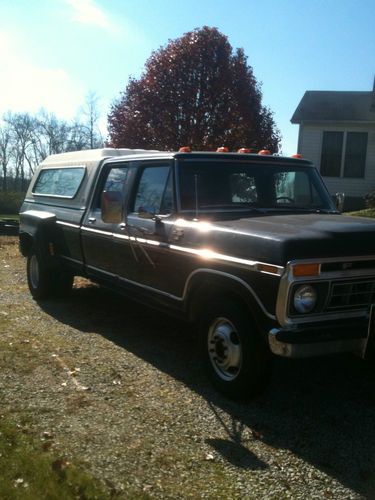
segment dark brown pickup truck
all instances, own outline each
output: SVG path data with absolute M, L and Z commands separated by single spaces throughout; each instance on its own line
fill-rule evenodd
M 188 152 L 166 153 L 119 149 L 104 149 L 49 156 L 37 169 L 22 207 L 20 221 L 20 249 L 27 258 L 27 276 L 31 293 L 38 300 L 60 295 L 71 290 L 74 275 L 80 275 L 123 293 L 150 306 L 181 316 L 195 324 L 202 340 L 202 351 L 211 380 L 223 393 L 236 398 L 244 398 L 260 390 L 268 380 L 271 354 L 290 357 L 311 356 L 342 352 L 351 352 L 364 356 L 371 343 L 372 306 L 375 302 L 375 224 L 372 220 L 344 216 L 337 211 L 317 170 L 308 160 L 260 154 Z

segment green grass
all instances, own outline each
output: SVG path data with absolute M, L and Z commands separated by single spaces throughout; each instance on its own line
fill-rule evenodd
M 54 455 L 50 452 L 42 450 L 43 441 L 38 442 L 31 434 L 25 426 L 16 425 L 10 418 L 0 415 L 0 498 L 4 500 L 16 500 L 20 499 L 38 500 L 42 498 L 51 500 L 90 499 L 102 499 L 119 498 L 118 496 L 109 494 L 101 484 L 90 475 L 72 464 L 64 457 Z
M 375 208 L 365 208 L 367 209 L 359 210 L 360 211 L 349 212 L 345 213 L 345 215 L 349 215 L 362 217 L 366 217 L 375 218 Z
M 5 219 L 19 220 L 19 214 L 0 214 L 0 220 Z

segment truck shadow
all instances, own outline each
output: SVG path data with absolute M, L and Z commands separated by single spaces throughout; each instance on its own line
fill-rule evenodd
M 266 393 L 247 403 L 230 402 L 214 391 L 202 372 L 197 343 L 193 327 L 148 309 L 103 289 L 94 287 L 74 289 L 73 297 L 62 301 L 39 303 L 44 310 L 59 321 L 81 331 L 97 333 L 127 350 L 183 383 L 205 399 L 216 417 L 217 422 L 226 433 L 227 439 L 220 437 L 205 441 L 235 466 L 245 469 L 258 469 L 267 468 L 268 464 L 258 458 L 250 449 L 249 432 L 254 440 L 259 440 L 276 449 L 288 449 L 295 455 L 365 497 L 375 497 L 375 368 L 351 356 L 332 357 L 307 360 L 291 360 L 275 359 L 273 376 Z M 221 418 L 223 412 L 227 415 L 226 419 Z M 244 441 L 245 430 L 247 437 Z

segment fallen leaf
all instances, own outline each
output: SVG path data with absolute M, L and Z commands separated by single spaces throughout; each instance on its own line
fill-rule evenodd
M 255 439 L 263 439 L 264 436 L 263 435 L 260 431 L 253 430 L 251 431 L 252 433 L 252 437 Z
M 62 472 L 69 464 L 69 463 L 66 459 L 62 458 L 60 459 L 58 459 L 53 462 L 52 463 L 52 469 L 56 472 Z
M 54 436 L 51 432 L 47 431 L 45 431 L 42 433 L 42 437 L 46 439 L 52 439 Z

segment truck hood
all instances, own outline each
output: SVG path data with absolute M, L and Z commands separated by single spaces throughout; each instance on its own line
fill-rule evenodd
M 285 265 L 289 260 L 327 257 L 375 255 L 375 220 L 366 218 L 345 216 L 338 214 L 281 214 L 279 215 L 265 215 L 228 221 L 219 220 L 214 223 L 217 230 L 214 239 L 218 238 L 222 241 L 228 238 L 220 238 L 219 233 L 223 231 L 233 233 L 231 248 L 226 249 L 231 253 L 242 257 L 280 265 Z M 235 246 L 233 239 L 237 240 Z

